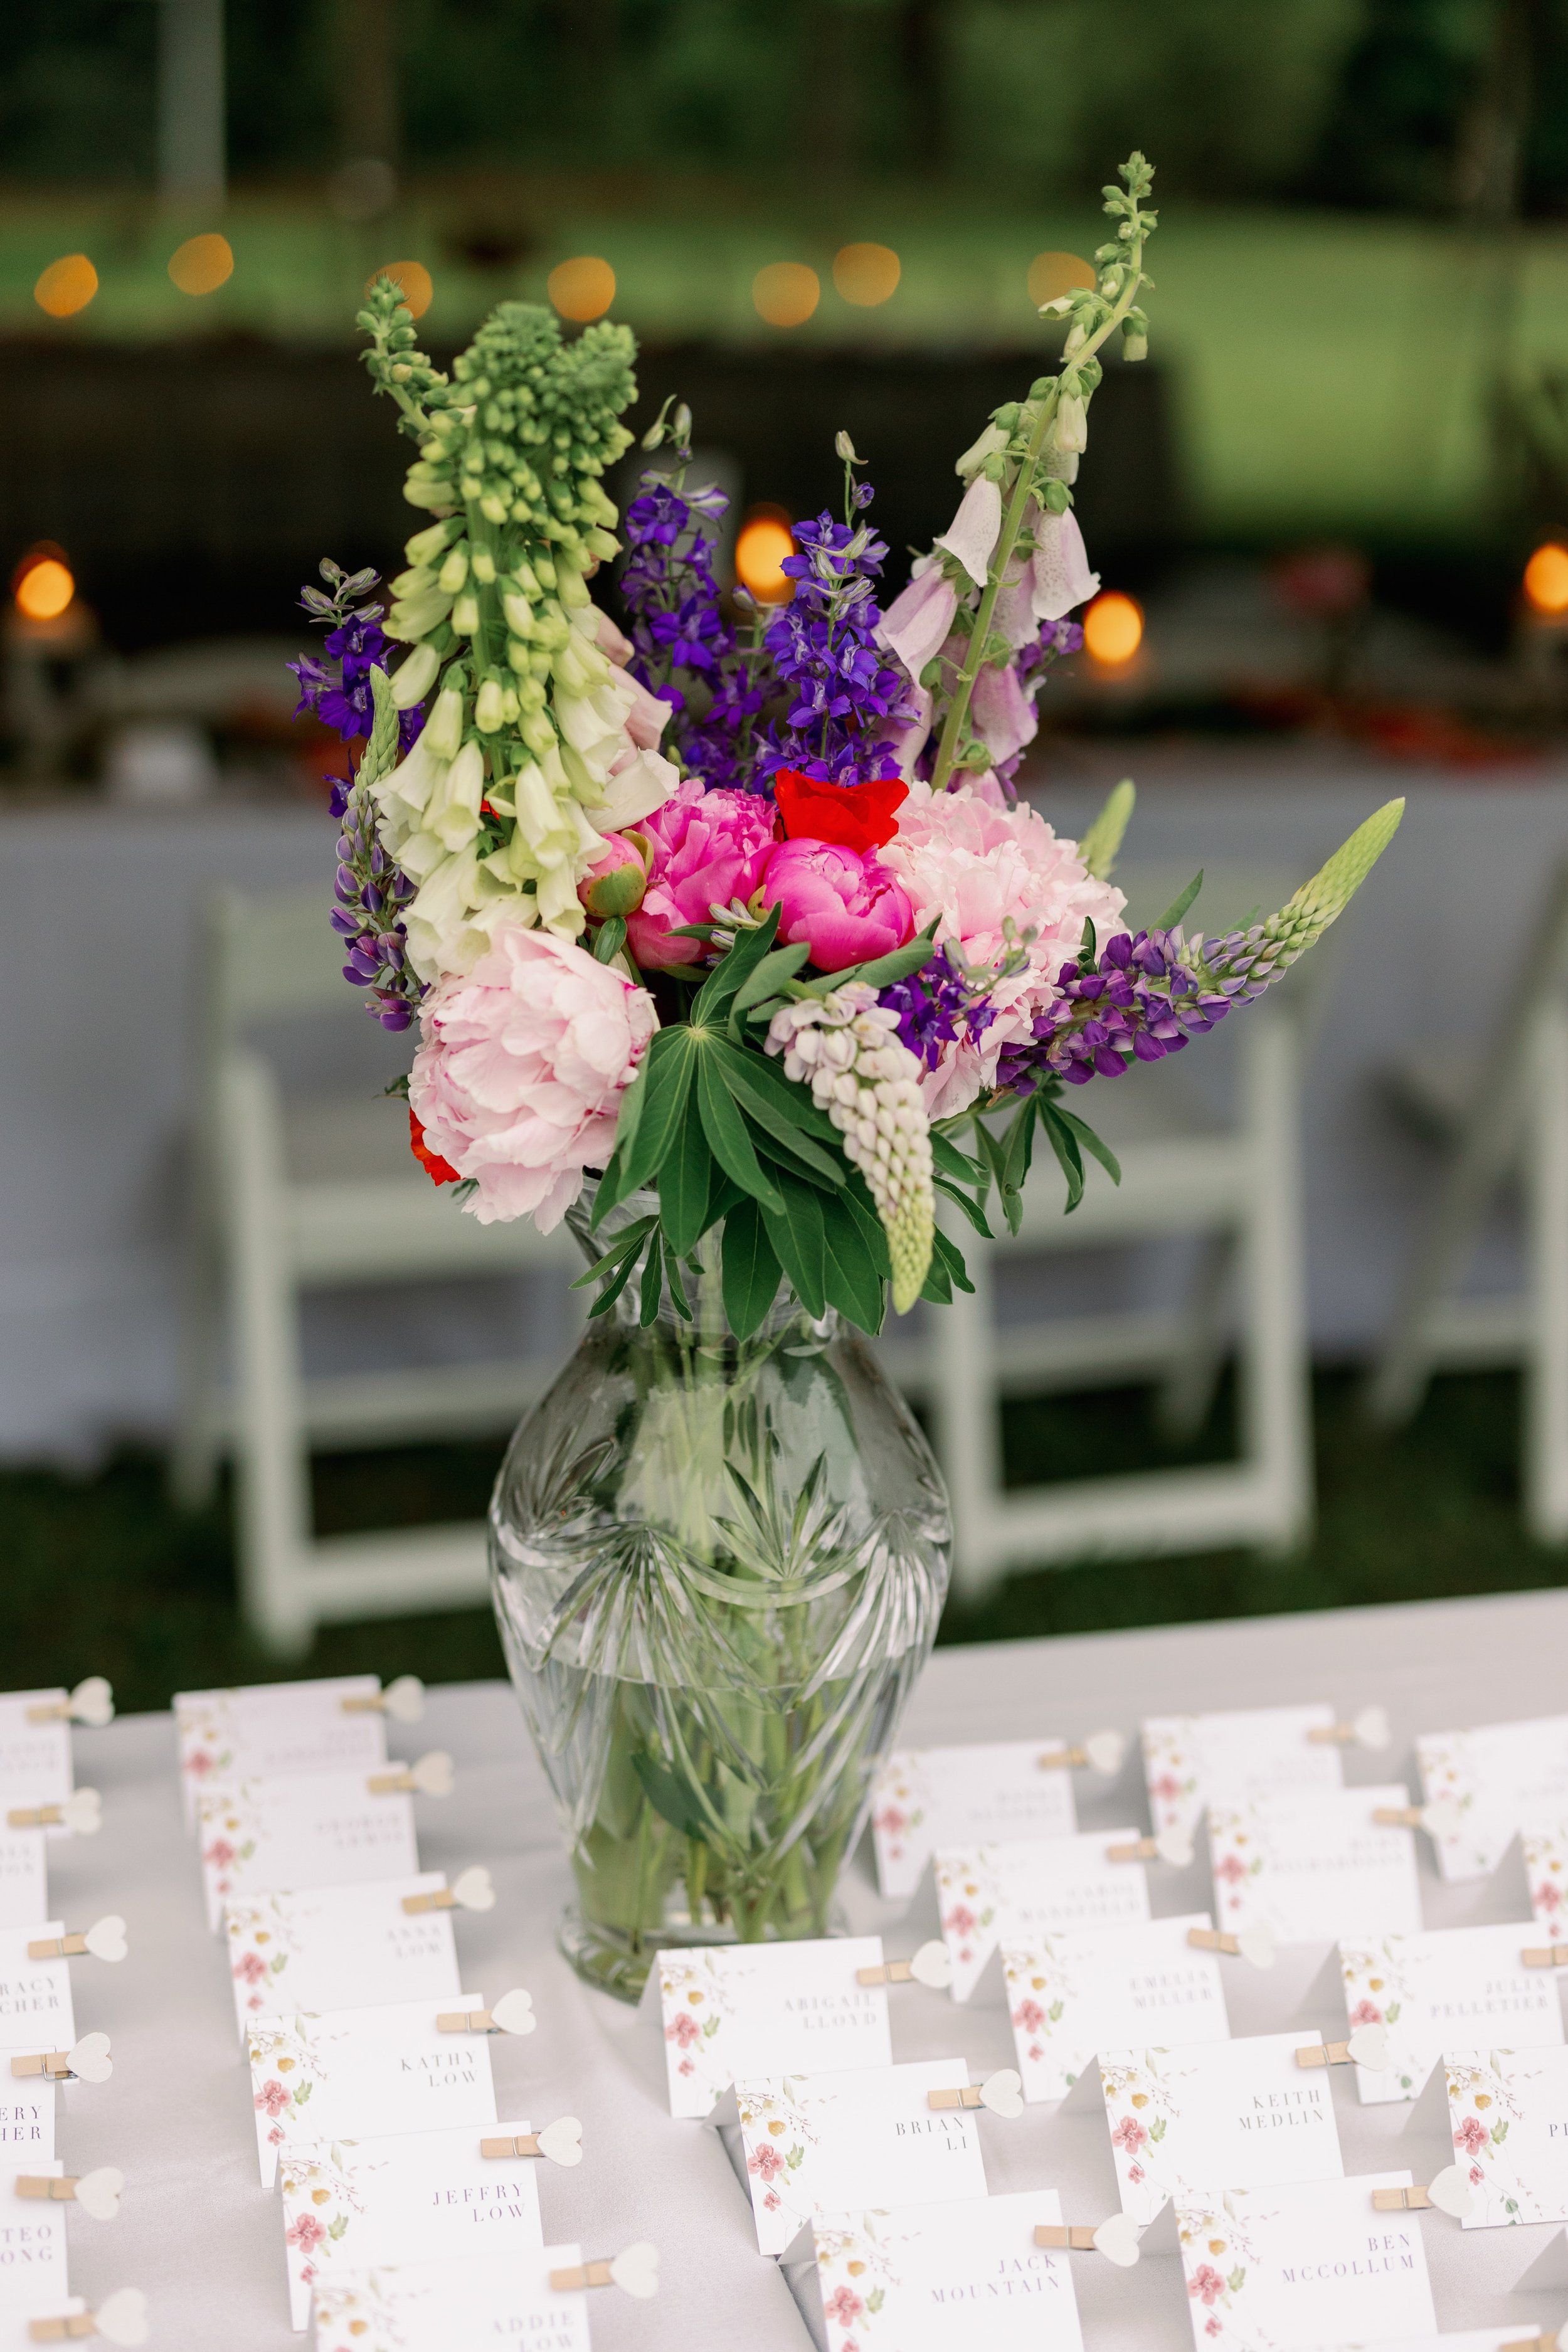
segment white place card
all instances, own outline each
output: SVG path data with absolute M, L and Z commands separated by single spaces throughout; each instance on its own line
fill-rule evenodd
M 1431 2334 L 1368 2345 L 1355 2344 L 1331 2347 L 1331 2352 L 1503 2352 L 1513 2344 L 1539 2341 L 1541 2330 L 1533 2322 L 1516 2322 L 1494 2327 L 1445 2334 Z
M 1308 1732 L 1331 1727 L 1337 1720 L 1332 1706 L 1325 1704 L 1148 1718 L 1142 1728 L 1145 1774 L 1155 1832 L 1173 1830 L 1195 1839 L 1207 1807 L 1217 1802 L 1234 1803 L 1288 1792 L 1339 1789 L 1343 1780 L 1340 1747 L 1309 1740 Z
M 405 1791 L 371 1793 L 367 1771 L 248 1781 L 226 1789 L 205 1788 L 198 1801 L 199 1831 L 209 1926 L 221 1930 L 225 1904 L 288 1889 L 296 1892 L 416 1875 L 419 1872 L 412 1795 Z
M 31 1708 L 64 1705 L 68 1696 L 63 1687 L 0 1696 L 0 1793 L 8 1804 L 39 1805 L 60 1801 L 71 1793 L 74 1786 L 70 1727 L 68 1720 L 28 1721 Z
M 1201 2197 L 1220 2181 L 1238 2189 L 1340 2179 L 1343 2169 L 1328 2070 L 1297 2066 L 1296 2050 L 1321 2043 L 1314 2032 L 1255 2037 L 1189 2047 L 1100 2052 L 1100 2069 L 1122 2210 L 1142 2227 L 1153 2220 L 1168 2201 Z
M 237 2016 L 242 2036 L 255 2015 L 277 2013 L 280 2008 L 316 2012 L 453 1996 L 460 1987 L 451 1911 L 405 1912 L 405 1898 L 442 1889 L 445 1875 L 435 1873 L 367 1883 L 268 1895 L 253 1901 L 226 1903 L 225 1923 Z
M 1047 2101 L 1064 2098 L 1098 2051 L 1129 2047 L 1155 2032 L 1164 2042 L 1184 2046 L 1226 2039 L 1229 2034 L 1221 1962 L 1215 1952 L 1191 1948 L 1186 1938 L 1190 1927 L 1211 1928 L 1210 1914 L 1202 1913 L 1121 1927 L 1072 1930 L 1004 1949 L 1003 1959 L 1018 2066 L 1026 2101 Z
M 1406 2212 L 1381 2213 L 1371 2203 L 1374 2189 L 1412 2186 L 1412 2174 L 1401 2170 L 1282 2189 L 1237 2189 L 1178 2205 L 1176 2215 L 1189 2309 L 1197 2352 L 1316 2352 L 1336 2345 L 1372 2345 L 1435 2330 L 1436 2319 L 1418 2218 Z
M 26 1926 L 44 1917 L 48 1909 L 47 1879 L 46 1832 L 41 1830 L 12 1830 L 0 1823 L 0 1928 Z
M 55 2156 L 55 2089 L 52 2084 L 12 2077 L 7 2069 L 0 2070 L 0 2165 L 26 2170 L 40 2169 Z
M 963 2059 L 942 2059 L 831 2075 L 763 2078 L 735 2084 L 742 2151 L 760 2249 L 765 2255 L 781 2255 L 802 2229 L 822 2217 L 860 2209 L 986 2197 L 986 2185 L 974 2113 L 962 2109 L 933 2112 L 927 2102 L 931 2090 L 962 2088 L 970 2082 L 970 2068 Z
M 531 2251 L 543 2245 L 537 2185 L 539 2159 L 494 2159 L 480 2155 L 481 2131 L 467 2126 L 290 2148 L 279 2166 L 292 2324 L 297 2332 L 309 2324 L 312 2290 L 321 2294 L 341 2275 L 396 2263 L 467 2262 L 478 2256 Z M 517 2138 L 533 2130 L 526 2120 L 506 2120 L 492 2127 L 496 2135 Z
M 886 1898 L 903 1899 L 913 1895 L 930 1859 L 936 1852 L 984 1843 L 1072 1834 L 1077 1827 L 1071 1770 L 1041 1759 L 1067 1752 L 1063 1740 L 1047 1739 L 900 1751 L 892 1755 L 877 1781 L 871 1820 L 879 1890 Z
M 1521 1956 L 1535 1938 L 1528 1924 L 1434 1930 L 1409 1936 L 1341 1940 L 1340 1952 L 1350 2028 L 1382 2026 L 1386 2030 L 1388 2066 L 1383 2069 L 1355 2068 L 1363 2104 L 1412 2101 L 1419 2095 L 1444 2050 L 1459 2042 L 1531 2047 L 1563 2042 L 1563 2026 L 1556 1979 L 1552 1971 L 1525 1968 Z
M 1028 1945 L 1042 1934 L 1095 1926 L 1126 1925 L 1149 1919 L 1148 1881 L 1142 1863 L 1110 1861 L 1110 1846 L 1137 1841 L 1142 1832 L 1131 1828 L 1028 1841 L 1011 1841 L 938 1853 L 933 1861 L 942 1925 L 953 1971 L 953 1999 L 967 2000 L 997 1946 Z
M 16 2195 L 16 2181 L 20 2168 L 9 2159 L 0 2170 L 0 2311 L 17 2313 L 55 2302 L 68 2295 L 64 2202 L 24 2200 Z M 62 2177 L 64 2167 L 58 2161 L 28 2161 L 26 2171 L 52 2178 Z
M 1568 2221 L 1568 2047 L 1479 2051 L 1450 2046 L 1443 2053 L 1454 2162 L 1473 2193 L 1461 2224 L 1466 2230 L 1535 2222 Z
M 197 1797 L 205 1785 L 375 1768 L 385 1760 L 385 1717 L 381 1711 L 346 1709 L 343 1703 L 380 1696 L 380 1679 L 373 1675 L 180 1694 L 173 1700 L 186 1822 L 195 1827 Z
M 1408 1791 L 1393 1783 L 1258 1801 L 1237 1806 L 1212 1806 L 1209 1816 L 1211 1862 L 1219 1925 L 1227 1931 L 1265 1925 L 1279 1944 L 1417 1932 L 1423 1927 L 1414 1832 L 1374 1822 L 1374 1808 L 1409 1808 Z
M 720 2095 L 739 2079 L 755 2076 L 837 2073 L 892 2063 L 887 1989 L 858 1985 L 857 1969 L 883 1963 L 879 1937 L 680 1949 L 663 1953 L 658 1960 L 658 1993 L 672 2116 L 705 2118 Z
M 1434 1839 L 1439 1870 L 1450 1882 L 1489 1874 L 1523 1824 L 1568 1820 L 1568 1715 L 1419 1737 L 1415 1747 L 1426 1803 L 1447 1799 L 1458 1808 L 1458 1822 L 1450 1832 Z
M 1081 2352 L 1082 2340 L 1068 2252 L 1040 2248 L 1033 2241 L 1037 2225 L 1061 2225 L 1060 2198 L 1056 2190 L 1037 2189 L 973 2200 L 830 2217 L 814 2225 L 817 2276 L 828 2352 Z
M 26 1949 L 30 1941 L 64 1937 L 63 1922 L 45 1921 L 28 1927 L 0 1929 L 0 2053 L 69 2050 L 75 2040 L 69 1960 L 64 1958 L 31 1959 Z
M 1543 1826 L 1528 1824 L 1521 1830 L 1521 1836 L 1533 1918 L 1544 1935 L 1529 1939 L 1537 1944 L 1568 1942 L 1568 1822 Z
M 440 2004 L 423 2001 L 372 2009 L 340 2011 L 324 2016 L 286 2015 L 257 2020 L 248 2027 L 248 2054 L 262 2186 L 271 2187 L 280 2155 L 307 2143 L 470 2126 L 489 2128 L 497 2117 L 487 2034 L 441 2032 L 437 2026 Z M 459 1994 L 453 2010 L 483 2007 L 481 1994 Z
M 314 2352 L 491 2352 L 503 2342 L 518 2352 L 590 2352 L 588 2292 L 554 2292 L 549 2284 L 552 2271 L 580 2268 L 583 2259 L 579 2245 L 561 2244 L 533 2252 L 490 2255 L 457 2264 L 449 2261 L 398 2264 L 335 2282 L 318 2292 L 314 2319 Z

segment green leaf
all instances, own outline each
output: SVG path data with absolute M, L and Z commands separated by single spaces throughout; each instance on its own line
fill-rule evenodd
M 637 1220 L 617 1234 L 605 1254 L 585 1272 L 577 1277 L 571 1286 L 574 1288 L 586 1287 L 604 1276 L 626 1256 L 636 1252 L 647 1231 L 658 1221 L 657 1216 L 649 1214 Z
M 624 1258 L 617 1272 L 611 1277 L 589 1311 L 588 1319 L 595 1319 L 607 1313 L 626 1286 L 637 1265 L 637 1253 L 630 1253 Z
M 984 1238 L 993 1240 L 994 1236 L 982 1208 L 968 1193 L 942 1175 L 933 1175 L 933 1187 L 957 1204 L 973 1229 Z
M 825 1249 L 825 1285 L 828 1302 L 861 1329 L 874 1336 L 881 1328 L 886 1313 L 886 1286 L 873 1260 L 859 1225 L 846 1202 L 834 1195 L 820 1202 L 824 1222 Z
M 855 1218 L 870 1263 L 880 1280 L 891 1281 L 891 1265 L 887 1236 L 863 1177 L 857 1171 L 838 1197 Z
M 737 1023 L 741 1015 L 775 992 L 784 981 L 793 976 L 809 958 L 809 947 L 803 942 L 769 951 L 742 981 L 732 999 L 730 1009 L 731 1025 Z
M 646 1328 L 652 1325 L 658 1315 L 663 1286 L 663 1252 L 658 1232 L 650 1236 L 640 1285 L 639 1326 Z
M 983 1120 L 975 1119 L 974 1129 L 985 1181 L 981 1188 L 982 1200 L 985 1197 L 986 1184 L 994 1185 L 1000 1194 L 1004 1189 L 1004 1156 L 1001 1143 Z
M 650 1803 L 662 1818 L 684 1835 L 706 1843 L 712 1825 L 692 1789 L 644 1750 L 636 1750 L 629 1761 Z
M 823 993 L 853 982 L 862 982 L 879 990 L 912 974 L 930 961 L 934 951 L 935 919 L 927 929 L 904 947 L 872 961 L 844 970 L 811 985 L 813 993 Z
M 980 1162 L 957 1149 L 951 1139 L 933 1128 L 930 1135 L 933 1164 L 938 1172 L 977 1190 L 986 1182 L 986 1171 Z
M 722 1239 L 721 1278 L 725 1312 L 732 1330 L 738 1338 L 746 1339 L 760 1326 L 775 1298 L 782 1276 L 779 1261 L 765 1231 L 762 1212 L 755 1202 L 745 1198 L 727 1217 Z
M 804 1307 L 811 1316 L 821 1316 L 826 1306 L 826 1236 L 822 1197 L 804 1182 L 780 1171 L 780 1221 L 771 1234 L 780 1261 Z
M 679 1315 L 689 1322 L 693 1320 L 692 1311 L 679 1273 L 674 1254 L 667 1247 L 665 1253 L 665 1275 L 672 1302 Z
M 611 916 L 602 922 L 594 942 L 593 952 L 595 959 L 602 963 L 608 964 L 626 944 L 626 926 L 624 917 Z
M 752 1085 L 748 1074 L 740 1073 L 731 1064 L 726 1066 L 726 1076 L 747 1118 L 785 1152 L 836 1190 L 845 1182 L 847 1164 L 839 1151 L 830 1152 L 808 1138 L 800 1126 L 778 1107 L 766 1091 Z
M 779 1060 L 756 1047 L 732 1045 L 727 1040 L 715 1040 L 710 1049 L 727 1073 L 771 1100 L 777 1110 L 797 1127 L 839 1149 L 839 1137 L 828 1115 L 815 1103 L 808 1086 L 787 1077 Z
M 676 1256 L 689 1255 L 704 1227 L 714 1165 L 696 1102 L 689 1100 L 679 1135 L 658 1174 L 661 1224 L 668 1250 Z
M 1057 1118 L 1066 1124 L 1082 1148 L 1088 1150 L 1104 1169 L 1114 1183 L 1121 1184 L 1121 1173 L 1118 1159 L 1102 1139 L 1081 1118 L 1058 1103 L 1051 1106 Z
M 716 1020 L 730 1004 L 743 982 L 772 950 L 780 920 L 780 908 L 773 906 L 756 928 L 742 931 L 709 976 L 692 1004 L 691 1018 L 696 1024 Z
M 657 1031 L 645 1057 L 643 1081 L 646 1092 L 633 1142 L 623 1157 L 622 1195 L 648 1182 L 658 1173 L 679 1132 L 697 1061 L 696 1042 L 689 1027 L 680 1024 Z
M 964 1292 L 973 1294 L 975 1287 L 968 1276 L 963 1255 L 958 1247 L 938 1228 L 933 1235 L 933 1262 L 939 1258 L 952 1285 Z
M 1103 882 L 1110 877 L 1135 802 L 1135 789 L 1131 780 L 1123 779 L 1113 787 L 1098 814 L 1079 844 L 1079 853 L 1089 874 Z
M 1156 922 L 1147 928 L 1155 930 L 1169 930 L 1177 925 L 1198 897 L 1204 879 L 1204 869 L 1200 868 L 1194 877 L 1177 897 Z
M 1068 1195 L 1064 1213 L 1071 1213 L 1081 1199 L 1084 1189 L 1084 1173 L 1078 1140 L 1059 1111 L 1051 1103 L 1037 1099 L 1037 1117 L 1056 1154 L 1067 1181 Z
M 1037 1097 L 1026 1095 L 1008 1128 L 1004 1156 L 1003 1181 L 1010 1229 L 1016 1235 L 1018 1224 L 1010 1212 L 1013 1199 L 1021 1195 L 1032 1161 L 1032 1147 L 1036 1116 Z
M 921 1300 L 942 1305 L 951 1305 L 952 1297 L 952 1283 L 946 1267 L 941 1256 L 934 1250 L 921 1294 Z
M 713 1055 L 704 1052 L 699 1055 L 698 1099 L 702 1124 L 714 1157 L 731 1180 L 774 1215 L 783 1216 L 784 1208 L 778 1188 L 757 1160 L 742 1112 L 724 1087 Z

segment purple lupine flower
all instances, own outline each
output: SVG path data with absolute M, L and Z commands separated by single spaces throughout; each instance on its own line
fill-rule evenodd
M 942 1045 L 956 1042 L 962 1031 L 971 1039 L 980 1036 L 995 1017 L 984 991 L 972 986 L 944 951 L 940 951 L 914 974 L 881 990 L 878 1003 L 898 1013 L 898 1038 L 931 1072 L 937 1068 Z
M 729 501 L 711 487 L 679 491 L 668 480 L 651 473 L 624 518 L 628 556 L 618 584 L 627 608 L 632 646 L 631 674 L 673 708 L 675 716 L 665 745 L 710 789 L 721 786 L 752 789 L 749 738 L 766 695 L 724 614 L 712 563 L 717 521 Z
M 782 730 L 774 727 L 759 754 L 759 772 L 768 778 L 784 767 L 846 786 L 898 775 L 900 767 L 891 750 L 873 740 L 880 721 L 909 716 L 902 674 L 886 664 L 873 635 L 881 617 L 873 587 L 889 551 L 863 520 L 837 523 L 825 512 L 814 522 L 795 526 L 797 551 L 781 568 L 796 584 L 793 599 L 768 628 L 764 639 L 777 677 L 792 697 Z M 869 484 L 857 484 L 853 497 L 858 517 L 874 496 Z
M 1032 1023 L 1032 1037 L 1005 1046 L 998 1063 L 997 1086 L 1024 1094 L 1054 1076 L 1079 1086 L 1097 1076 L 1119 1076 L 1132 1060 L 1153 1061 L 1184 1048 L 1192 1034 L 1209 1031 L 1236 1003 L 1260 991 L 1273 972 L 1254 979 L 1247 951 L 1252 934 L 1237 934 L 1199 952 L 1190 949 L 1180 932 L 1155 931 L 1117 935 L 1091 962 L 1064 962 L 1058 974 L 1058 998 Z

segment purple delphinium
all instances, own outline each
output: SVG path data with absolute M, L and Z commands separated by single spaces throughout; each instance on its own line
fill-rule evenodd
M 624 518 L 628 556 L 618 583 L 627 610 L 633 654 L 628 668 L 640 683 L 671 705 L 674 715 L 666 747 L 709 786 L 751 787 L 748 738 L 765 697 L 724 614 L 712 563 L 717 522 L 729 502 L 716 488 L 679 488 L 652 472 Z
M 1156 931 L 1118 935 L 1089 963 L 1065 962 L 1057 976 L 1061 996 L 1032 1024 L 1033 1038 L 1007 1045 L 1000 1056 L 996 1084 L 1005 1090 L 1026 1093 L 1052 1076 L 1078 1086 L 1099 1075 L 1120 1075 L 1132 1060 L 1153 1061 L 1184 1048 L 1190 1035 L 1212 1029 L 1232 1006 L 1267 985 L 1266 976 L 1254 982 L 1245 951 L 1247 934 L 1205 948 L 1202 960 L 1189 950 L 1180 932 Z
M 878 1003 L 898 1013 L 898 1038 L 931 1072 L 937 1067 L 942 1045 L 956 1042 L 961 1032 L 973 1039 L 982 1034 L 995 1016 L 984 993 L 971 987 L 945 953 L 940 951 L 915 973 L 881 990 Z
M 374 717 L 371 674 L 377 667 L 386 669 L 393 645 L 380 626 L 381 604 L 355 605 L 350 601 L 377 585 L 379 575 L 369 568 L 346 577 L 336 565 L 324 562 L 321 571 L 335 592 L 331 597 L 308 585 L 301 593 L 300 604 L 315 620 L 334 622 L 321 646 L 324 658 L 306 655 L 286 665 L 300 683 L 300 698 L 293 717 L 310 713 L 347 742 L 369 739 Z M 399 713 L 399 755 L 406 755 L 423 726 L 423 705 Z M 334 779 L 333 815 L 342 815 L 346 779 Z
M 792 696 L 785 719 L 760 750 L 759 771 L 766 779 L 784 768 L 847 786 L 899 774 L 895 754 L 873 739 L 881 721 L 908 716 L 902 675 L 886 663 L 873 635 L 881 615 L 873 590 L 888 549 L 858 516 L 873 499 L 871 485 L 860 483 L 851 492 L 857 520 L 836 523 L 827 513 L 794 528 L 797 551 L 781 568 L 796 584 L 794 598 L 769 627 L 763 640 L 778 679 Z

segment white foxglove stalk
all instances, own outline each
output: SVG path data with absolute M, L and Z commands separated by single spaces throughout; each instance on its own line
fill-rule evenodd
M 499 680 L 488 677 L 480 686 L 476 700 L 475 724 L 481 732 L 496 733 L 503 723 L 504 712 L 503 691 Z
M 434 834 L 448 851 L 458 851 L 473 839 L 480 825 L 480 806 L 484 787 L 484 757 L 477 742 L 466 743 L 447 772 L 439 796 L 434 796 L 424 815 L 424 829 Z
M 766 1041 L 769 1053 L 783 1056 L 786 1077 L 810 1086 L 814 1100 L 841 1133 L 846 1155 L 864 1176 L 889 1241 L 894 1310 L 905 1314 L 921 1295 L 930 1265 L 934 1237 L 934 1193 L 929 1124 L 921 1095 L 921 1063 L 896 1037 L 898 1015 L 877 1003 L 876 992 L 865 982 L 849 982 L 824 996 L 797 1001 L 773 1015 Z
M 464 706 L 462 693 L 448 686 L 438 695 L 422 733 L 421 741 L 435 758 L 450 761 L 456 757 L 462 740 Z
M 392 700 L 399 710 L 410 709 L 422 700 L 435 681 L 439 668 L 439 656 L 428 644 L 417 646 L 402 663 L 391 681 Z

